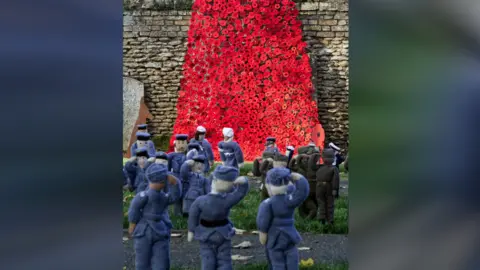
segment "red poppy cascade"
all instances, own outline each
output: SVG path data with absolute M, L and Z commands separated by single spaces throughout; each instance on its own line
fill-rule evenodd
M 301 22 L 297 19 L 298 13 L 294 2 L 290 0 L 262 0 L 258 1 L 218 0 L 196 0 L 193 6 L 183 73 L 177 106 L 178 115 L 174 127 L 174 134 L 188 134 L 190 138 L 194 135 L 196 126 L 201 125 L 207 129 L 206 137 L 212 145 L 215 155 L 215 160 L 220 160 L 216 144 L 223 139 L 222 128 L 229 127 L 234 129 L 234 140 L 240 144 L 246 160 L 252 160 L 263 151 L 266 136 L 276 136 L 278 146 L 283 153 L 287 145 L 301 146 L 310 142 L 313 128 L 319 123 L 316 102 L 312 100 L 311 68 L 309 64 L 309 57 L 305 51 L 306 43 L 302 41 Z

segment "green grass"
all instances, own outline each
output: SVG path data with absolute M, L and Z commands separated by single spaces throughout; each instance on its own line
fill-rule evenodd
M 300 217 L 297 209 L 295 216 L 296 228 L 301 232 L 340 234 L 348 234 L 348 197 L 340 197 L 335 203 L 335 226 L 323 225 L 319 222 L 315 220 L 307 220 Z M 237 205 L 232 208 L 230 218 L 236 228 L 250 231 L 257 230 L 256 223 L 257 210 L 261 200 L 260 192 L 256 189 L 250 189 L 250 190 L 246 197 Z M 172 207 L 169 208 L 170 217 L 172 221 L 174 229 L 181 230 L 187 230 L 187 219 L 182 217 L 174 216 L 172 211 Z M 124 228 L 128 227 L 127 213 L 130 201 L 133 198 L 133 194 L 129 192 L 124 192 L 124 199 L 123 207 L 124 215 Z
M 338 263 L 334 264 L 313 264 L 312 266 L 306 267 L 300 266 L 300 268 L 298 269 L 305 270 L 309 269 L 312 270 L 348 270 L 348 263 Z M 245 265 L 235 265 L 234 268 L 236 270 L 268 270 L 267 264 L 249 264 Z M 196 268 L 187 268 L 173 267 L 170 269 L 175 270 L 192 270 Z

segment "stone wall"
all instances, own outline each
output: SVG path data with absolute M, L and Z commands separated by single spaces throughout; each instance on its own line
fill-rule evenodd
M 186 52 L 187 33 L 189 25 L 191 3 L 174 0 L 131 0 L 125 3 L 124 20 L 124 37 L 123 41 L 124 65 L 123 73 L 125 77 L 131 77 L 144 83 L 145 91 L 145 101 L 154 117 L 149 124 L 151 132 L 155 135 L 166 136 L 171 135 L 176 116 L 176 101 L 182 75 L 183 60 Z M 311 59 L 313 81 L 318 101 L 319 118 L 325 130 L 327 142 L 332 141 L 344 149 L 348 146 L 348 7 L 347 0 L 334 0 L 320 1 L 314 2 L 304 2 L 296 4 L 300 11 L 299 18 L 302 22 L 304 40 L 308 43 L 307 50 Z

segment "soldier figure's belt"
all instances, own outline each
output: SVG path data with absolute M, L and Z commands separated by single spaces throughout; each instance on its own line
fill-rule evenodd
M 201 225 L 205 227 L 219 227 L 227 225 L 229 223 L 228 219 L 220 220 L 210 221 L 202 219 L 201 218 L 200 223 Z

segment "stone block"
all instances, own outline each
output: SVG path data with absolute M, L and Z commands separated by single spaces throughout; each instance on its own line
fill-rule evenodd
M 177 21 L 174 21 L 174 25 L 180 26 L 184 26 L 189 25 L 189 21 L 187 20 L 181 20 Z
M 309 11 L 318 10 L 319 8 L 319 3 L 311 2 L 305 2 L 300 4 L 300 10 L 305 11 Z
M 321 26 L 322 25 L 335 26 L 339 23 L 338 22 L 337 20 L 322 20 L 324 21 L 320 21 Z
M 330 4 L 329 2 L 320 2 L 318 8 L 320 11 L 324 11 L 329 10 Z
M 344 12 L 338 12 L 340 13 L 336 13 L 334 16 L 334 20 L 335 19 L 347 20 L 348 18 L 348 14 Z
M 331 27 L 332 31 L 339 32 L 343 32 L 341 31 L 345 32 L 348 31 L 348 26 L 344 25 L 345 26 L 333 26 Z
M 130 15 L 126 15 L 128 16 L 124 16 L 123 19 L 123 25 L 126 26 L 134 25 L 134 21 L 132 16 Z
M 335 36 L 333 32 L 317 32 L 316 35 L 318 37 L 333 37 Z M 326 43 L 324 40 L 324 44 L 327 44 L 329 43 Z
M 148 62 L 145 66 L 145 67 L 150 68 L 160 68 L 162 67 L 162 63 L 154 62 Z

